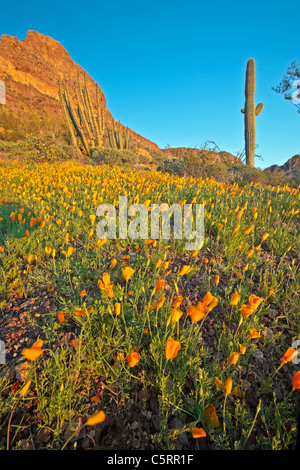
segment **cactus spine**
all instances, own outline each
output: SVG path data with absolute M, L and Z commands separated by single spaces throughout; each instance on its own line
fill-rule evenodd
M 245 139 L 246 164 L 254 168 L 255 144 L 255 118 L 259 115 L 263 108 L 263 103 L 259 103 L 255 109 L 255 64 L 254 59 L 249 59 L 247 63 L 246 73 L 245 94 L 245 108 L 240 110 L 244 115 Z

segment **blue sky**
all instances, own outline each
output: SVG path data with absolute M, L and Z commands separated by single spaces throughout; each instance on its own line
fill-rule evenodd
M 256 159 L 256 166 L 264 168 L 273 164 L 281 165 L 300 150 L 300 115 L 294 106 L 272 90 L 281 80 L 291 62 L 295 60 L 300 66 L 300 42 L 299 29 L 300 3 L 288 4 L 277 1 L 254 0 L 249 3 L 238 1 L 164 1 L 108 0 L 63 2 L 55 0 L 50 3 L 34 2 L 5 2 L 1 7 L 0 34 L 8 34 L 24 40 L 28 30 L 34 30 L 60 41 L 74 60 L 86 70 L 100 86 L 105 94 L 108 108 L 116 119 L 157 144 L 160 148 L 171 147 L 201 147 L 208 141 L 213 141 L 223 150 L 236 154 L 244 149 L 244 121 L 240 110 L 244 105 L 244 91 L 246 66 L 248 58 L 254 58 L 256 67 L 256 103 L 264 102 L 264 109 L 256 120 L 256 136 L 257 152 L 264 160 Z

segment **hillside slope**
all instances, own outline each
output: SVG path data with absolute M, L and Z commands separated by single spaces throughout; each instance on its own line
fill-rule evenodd
M 6 84 L 6 103 L 8 108 L 13 111 L 25 113 L 35 111 L 39 113 L 62 117 L 58 93 L 59 89 L 58 84 L 60 80 L 66 82 L 71 98 L 76 105 L 75 84 L 79 72 L 82 82 L 85 74 L 93 103 L 96 104 L 96 82 L 77 64 L 73 61 L 69 54 L 59 42 L 49 37 L 34 31 L 28 31 L 26 40 L 18 40 L 18 38 L 6 35 L 2 35 L 0 42 L 0 79 Z M 159 146 L 130 129 L 129 134 L 132 143 L 145 148 L 149 148 L 158 151 Z M 114 119 L 107 107 L 104 94 L 100 88 L 99 98 L 100 106 L 104 111 L 107 128 L 111 128 Z

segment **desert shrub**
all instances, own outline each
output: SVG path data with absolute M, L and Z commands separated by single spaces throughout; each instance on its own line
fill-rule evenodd
M 169 159 L 165 160 L 158 166 L 157 170 L 162 172 L 180 176 L 184 176 L 185 174 L 185 166 L 183 161 L 173 158 L 174 159 Z
M 57 136 L 51 132 L 49 133 L 41 133 L 36 135 L 30 134 L 25 141 L 20 141 L 17 147 L 18 156 L 28 162 L 42 163 L 47 162 L 57 162 L 74 157 L 74 149 L 66 144 L 59 142 Z
M 251 183 L 249 182 L 264 184 L 268 184 L 276 186 L 279 185 L 284 185 L 287 183 L 287 179 L 279 175 L 269 172 L 265 172 L 258 168 L 254 168 L 244 165 L 240 165 L 236 166 L 233 166 L 228 169 L 229 182 L 236 182 L 241 185 L 245 185 Z
M 139 162 L 139 157 L 134 153 L 129 150 L 118 150 L 110 148 L 95 147 L 91 151 L 91 157 L 95 163 L 100 163 L 110 165 L 126 165 L 124 166 L 132 165 Z
M 280 175 L 259 169 L 250 167 L 243 164 L 230 166 L 220 163 L 209 163 L 209 157 L 205 153 L 200 157 L 192 153 L 188 153 L 180 159 L 175 158 L 165 160 L 159 165 L 158 170 L 162 172 L 180 176 L 191 176 L 197 178 L 212 178 L 217 182 L 230 184 L 237 183 L 242 186 L 251 183 L 251 182 L 256 183 L 272 185 L 276 186 L 281 185 L 285 185 L 288 181 L 286 178 Z M 300 183 L 300 177 L 293 180 L 289 181 L 289 185 L 296 186 Z
M 46 114 L 42 115 L 35 111 L 30 113 L 26 112 L 21 113 L 17 113 L 10 110 L 5 106 L 0 106 L 0 140 L 12 141 L 23 140 L 27 139 L 27 136 L 31 134 L 36 134 L 41 132 L 46 133 L 52 132 L 56 137 L 58 139 L 65 142 L 69 142 L 69 133 L 62 119 L 56 117 L 56 118 Z
M 228 178 L 227 171 L 227 166 L 222 164 L 214 163 L 209 163 L 208 155 L 204 154 L 200 157 L 196 155 L 192 153 L 188 153 L 181 158 L 176 158 L 164 160 L 159 166 L 158 169 L 160 171 L 180 176 L 191 176 L 197 178 L 213 178 L 218 181 L 222 182 L 226 182 Z

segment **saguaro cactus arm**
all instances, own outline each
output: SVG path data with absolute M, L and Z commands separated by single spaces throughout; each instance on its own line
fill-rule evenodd
M 260 103 L 256 106 L 255 113 L 255 115 L 258 116 L 261 112 L 264 106 L 264 105 L 262 102 Z

